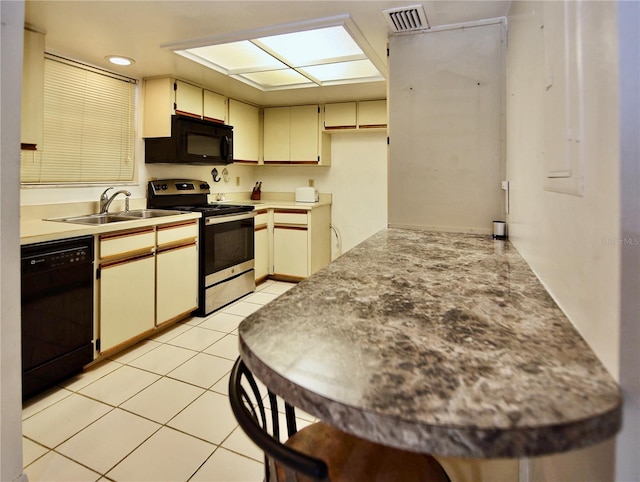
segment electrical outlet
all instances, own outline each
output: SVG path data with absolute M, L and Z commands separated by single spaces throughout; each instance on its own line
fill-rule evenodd
M 308 182 L 308 186 L 310 187 L 314 187 L 315 181 L 314 183 L 314 179 L 309 179 Z
M 240 184 L 240 178 L 238 175 L 236 178 L 236 186 L 239 186 Z

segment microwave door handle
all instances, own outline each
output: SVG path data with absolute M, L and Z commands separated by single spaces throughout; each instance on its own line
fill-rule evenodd
M 229 148 L 229 142 L 230 144 L 229 138 L 226 134 L 221 137 L 221 157 L 225 162 L 228 158 L 230 149 Z

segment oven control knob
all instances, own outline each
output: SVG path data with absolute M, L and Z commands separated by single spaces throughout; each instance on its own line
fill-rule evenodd
M 166 190 L 168 189 L 168 185 L 167 184 L 163 184 L 162 186 L 162 190 Z
M 209 189 L 210 187 L 208 183 L 201 183 L 199 187 L 201 188 L 199 189 Z

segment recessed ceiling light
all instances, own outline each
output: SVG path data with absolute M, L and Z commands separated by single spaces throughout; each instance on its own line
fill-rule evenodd
M 126 66 L 134 64 L 135 62 L 133 59 L 121 56 L 111 55 L 105 57 L 108 61 L 114 64 L 122 66 Z

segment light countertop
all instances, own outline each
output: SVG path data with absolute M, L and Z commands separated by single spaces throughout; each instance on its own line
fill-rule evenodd
M 324 421 L 353 434 L 399 448 L 445 456 L 492 457 L 523 457 L 559 452 L 590 445 L 614 436 L 621 424 L 621 394 L 618 386 L 509 241 L 493 241 L 490 236 L 427 232 L 388 228 L 378 233 L 245 319 L 239 327 L 241 355 L 251 370 L 277 394 Z
M 186 214 L 177 214 L 173 216 L 167 216 L 143 219 L 138 219 L 100 225 L 86 225 L 41 219 L 34 219 L 22 221 L 20 225 L 21 244 L 29 244 L 86 235 L 93 235 L 110 232 L 140 228 L 162 224 L 186 221 L 193 219 L 200 219 L 201 213 L 188 213 Z
M 178 222 L 200 218 L 200 213 L 177 214 L 176 216 L 145 219 L 114 223 L 109 223 L 97 226 L 68 223 L 48 220 L 52 218 L 73 216 L 96 212 L 97 203 L 85 202 L 54 205 L 30 206 L 21 208 L 21 217 L 20 230 L 21 244 L 29 244 L 85 235 L 92 235 L 128 229 L 133 229 L 171 222 Z M 321 194 L 319 203 L 295 203 L 293 193 L 264 193 L 263 199 L 256 201 L 251 201 L 248 193 L 230 193 L 222 203 L 231 204 L 244 204 L 253 205 L 256 211 L 263 209 L 284 209 L 311 210 L 315 208 L 330 205 L 332 199 L 331 194 Z M 132 209 L 138 209 L 146 207 L 146 199 L 133 199 L 132 204 Z M 215 195 L 210 195 L 210 202 L 215 203 Z

